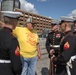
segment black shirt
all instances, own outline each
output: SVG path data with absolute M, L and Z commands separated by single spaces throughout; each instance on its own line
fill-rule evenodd
M 65 36 L 61 44 L 60 49 L 62 50 L 62 54 L 61 52 L 60 56 L 57 57 L 57 61 L 54 62 L 57 64 L 67 63 L 71 57 L 72 56 L 76 54 L 76 38 L 72 32 L 71 31 L 67 31 L 65 34 Z
M 12 30 L 6 27 L 4 27 L 4 28 L 0 30 L 0 59 L 3 60 L 10 60 L 11 61 L 11 65 L 12 67 L 11 68 L 14 73 L 20 75 L 22 70 L 22 66 L 19 53 L 19 45 L 17 40 L 12 34 Z
M 52 45 L 60 45 L 61 40 L 63 36 L 63 34 L 62 33 L 57 31 L 58 32 L 50 32 L 47 37 L 46 44 L 46 48 L 48 52 L 49 54 L 49 51 L 53 48 L 49 46 Z

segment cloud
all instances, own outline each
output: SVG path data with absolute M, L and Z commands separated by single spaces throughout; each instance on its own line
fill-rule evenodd
M 48 1 L 46 0 L 40 0 L 43 1 Z
M 48 0 L 38 0 L 36 1 L 46 2 Z
M 72 16 L 70 17 L 76 16 L 76 9 L 72 11 L 68 16 Z
M 53 18 L 49 16 L 48 18 Z
M 35 8 L 34 4 L 30 3 L 25 0 L 20 0 L 21 5 L 21 9 L 25 11 L 36 13 L 38 13 L 36 9 Z M 1 8 L 1 3 L 0 6 Z M 0 0 L 0 1 L 1 1 L 2 0 Z
M 24 10 L 28 11 L 29 12 L 38 13 L 34 6 L 34 4 L 30 3 L 25 0 L 20 0 L 21 5 L 21 9 Z

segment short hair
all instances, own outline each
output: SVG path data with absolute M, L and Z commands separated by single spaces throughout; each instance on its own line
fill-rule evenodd
M 5 16 L 4 15 L 4 20 L 5 24 L 9 24 L 13 25 L 13 24 L 16 19 L 14 18 L 9 17 Z

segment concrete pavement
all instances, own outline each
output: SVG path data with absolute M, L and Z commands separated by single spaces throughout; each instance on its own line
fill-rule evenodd
M 37 65 L 36 71 L 36 75 L 49 75 L 49 63 L 50 63 L 47 52 L 45 49 L 42 49 L 41 51 L 42 55 L 42 59 L 40 60 L 38 60 Z

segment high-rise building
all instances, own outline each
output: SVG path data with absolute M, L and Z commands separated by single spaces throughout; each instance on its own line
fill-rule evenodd
M 24 11 L 20 9 L 17 9 L 14 11 L 18 11 L 23 13 L 24 14 L 20 17 L 19 24 L 22 25 L 26 25 L 26 21 L 28 17 L 32 17 L 34 19 L 32 20 L 38 23 L 36 24 L 35 27 L 38 33 L 42 33 L 45 32 L 45 33 L 49 30 L 51 29 L 51 21 L 52 19 L 47 17 L 36 14 L 30 12 Z
M 45 31 L 45 33 L 52 28 L 50 28 L 51 26 L 51 18 L 50 18 L 36 14 L 30 12 L 24 11 L 20 9 L 16 9 L 16 11 L 19 11 L 23 13 L 24 14 L 20 17 L 19 24 L 21 25 L 25 25 L 26 23 L 26 21 L 28 17 L 32 17 L 34 21 L 38 22 L 37 23 L 35 27 L 35 29 L 36 29 L 38 33 L 44 33 Z M 15 7 L 16 8 L 20 8 L 20 4 L 19 0 L 3 0 L 1 3 L 1 10 L 4 11 L 13 11 Z

